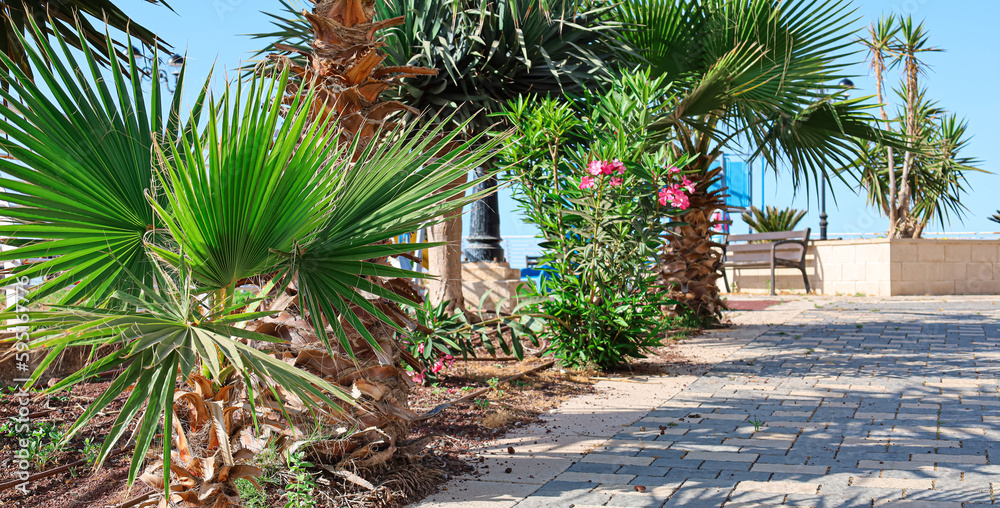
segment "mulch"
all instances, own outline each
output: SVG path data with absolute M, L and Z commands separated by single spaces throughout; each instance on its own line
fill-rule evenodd
M 434 484 L 444 483 L 453 476 L 473 472 L 472 450 L 504 436 L 509 430 L 539 421 L 542 415 L 567 398 L 594 391 L 588 373 L 547 369 L 498 387 L 476 400 L 454 405 L 417 424 L 408 437 L 413 440 L 432 435 L 425 464 L 437 469 Z M 84 466 L 30 482 L 28 495 L 13 488 L 0 492 L 0 505 L 21 508 L 83 508 L 116 506 L 137 496 L 151 492 L 150 488 L 138 481 L 129 491 L 126 480 L 131 453 L 124 453 L 109 459 L 101 469 L 95 472 Z M 488 387 L 492 379 L 502 379 L 544 363 L 539 358 L 529 358 L 522 362 L 457 362 L 440 381 L 432 385 L 414 387 L 409 400 L 411 408 L 421 413 L 480 388 Z M 47 398 L 37 397 L 28 405 L 32 428 L 53 423 L 64 431 L 111 382 L 104 382 L 76 385 L 70 395 Z M 48 470 L 82 459 L 85 438 L 101 443 L 124 401 L 122 397 L 115 401 L 70 443 L 66 450 L 54 455 L 43 469 Z M 13 454 L 20 447 L 15 439 L 0 432 L 0 484 L 12 480 L 17 469 Z M 0 402 L 0 422 L 9 422 L 19 408 L 18 401 L 4 391 L 5 396 Z M 267 507 L 282 507 L 284 501 L 277 489 L 267 495 Z M 435 486 L 413 493 L 421 497 L 434 490 Z

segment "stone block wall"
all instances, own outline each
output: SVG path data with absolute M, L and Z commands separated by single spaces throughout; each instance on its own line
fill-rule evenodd
M 811 241 L 807 256 L 807 273 L 812 287 L 817 293 L 832 295 L 838 294 L 849 295 L 860 294 L 872 296 L 973 294 L 1000 294 L 1000 241 L 960 239 L 882 239 Z M 727 269 L 727 275 L 742 293 L 768 293 L 770 280 L 769 268 Z M 776 272 L 776 291 L 797 293 L 804 292 L 804 285 L 799 270 L 779 267 Z

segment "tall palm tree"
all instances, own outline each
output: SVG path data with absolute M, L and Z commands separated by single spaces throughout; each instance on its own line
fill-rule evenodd
M 366 7 L 338 8 L 337 12 L 362 13 L 367 23 L 390 28 L 384 32 L 384 57 L 389 69 L 423 69 L 398 75 L 407 78 L 384 90 L 395 110 L 407 110 L 406 121 L 446 120 L 449 129 L 462 126 L 466 135 L 477 135 L 494 126 L 498 119 L 495 115 L 510 100 L 525 94 L 576 94 L 595 87 L 611 75 L 610 63 L 620 51 L 616 36 L 621 24 L 610 20 L 610 7 L 595 8 L 581 0 L 516 0 L 501 2 L 482 0 L 391 0 L 374 2 Z M 460 248 L 462 226 L 459 210 L 430 231 L 432 240 L 449 244 L 431 250 L 431 271 L 441 277 L 428 283 L 432 301 L 449 301 L 451 309 L 462 307 Z M 324 5 L 349 5 L 357 1 L 316 2 L 312 13 L 298 11 L 282 0 L 282 12 L 271 15 L 276 31 L 254 36 L 269 42 L 262 52 L 286 51 L 302 68 L 308 67 L 302 57 L 312 51 L 317 11 Z M 418 114 L 425 111 L 438 111 L 437 117 Z
M 337 143 L 332 113 L 316 118 L 318 92 L 301 88 L 293 93 L 288 70 L 272 78 L 257 77 L 230 87 L 220 99 L 208 98 L 206 84 L 185 123 L 179 106 L 184 72 L 171 102 L 155 81 L 147 101 L 138 64 L 132 56 L 128 75 L 106 80 L 93 52 L 84 44 L 80 56 L 61 38 L 53 45 L 36 25 L 37 48 L 20 38 L 39 85 L 2 53 L 0 77 L 9 84 L 0 107 L 0 147 L 17 160 L 0 160 L 3 215 L 15 223 L 0 229 L 19 248 L 0 253 L 2 261 L 42 256 L 50 259 L 18 268 L 0 284 L 11 285 L 20 277 L 53 276 L 26 295 L 29 303 L 51 296 L 49 309 L 32 312 L 32 345 L 47 352 L 33 378 L 36 382 L 62 350 L 77 346 L 91 347 L 93 363 L 59 381 L 51 390 L 65 389 L 117 366 L 124 370 L 64 436 L 67 441 L 115 397 L 127 392 L 125 404 L 106 437 L 98 462 L 104 460 L 132 422 L 138 420 L 129 482 L 135 479 L 160 424 L 172 429 L 201 421 L 172 417 L 182 403 L 174 388 L 209 396 L 198 376 L 234 386 L 228 397 L 251 402 L 247 414 L 241 401 L 224 409 L 252 428 L 256 408 L 275 410 L 283 425 L 328 434 L 327 441 L 313 444 L 334 464 L 346 459 L 371 464 L 386 460 L 397 448 L 415 414 L 407 408 L 408 379 L 401 364 L 409 358 L 393 338 L 407 323 L 397 304 L 416 305 L 418 297 L 397 279 L 426 276 L 385 265 L 383 260 L 401 251 L 387 239 L 434 223 L 435 219 L 479 196 L 461 197 L 475 182 L 452 187 L 456 178 L 482 163 L 503 139 L 456 141 L 456 133 L 430 127 L 409 127 L 361 150 Z M 172 446 L 185 448 L 177 431 L 164 442 L 162 472 L 169 476 Z M 236 299 L 237 288 L 253 282 L 261 286 L 251 303 Z M 242 459 L 222 453 L 208 459 L 232 469 Z
M 35 32 L 31 28 L 32 23 L 36 24 L 44 35 L 59 35 L 79 50 L 83 46 L 89 47 L 99 62 L 106 63 L 116 59 L 126 66 L 131 47 L 120 42 L 110 47 L 107 43 L 107 34 L 93 26 L 90 17 L 102 23 L 106 21 L 108 26 L 126 33 L 148 47 L 166 51 L 170 48 L 150 30 L 134 21 L 111 0 L 14 0 L 0 4 L 0 52 L 8 56 L 12 63 L 31 76 L 31 66 L 28 56 L 19 42 L 17 34 L 33 37 Z M 144 0 L 149 3 L 162 5 L 173 10 L 165 0 Z M 78 25 L 85 35 L 82 40 L 76 36 Z
M 722 190 L 711 190 L 720 172 L 708 169 L 722 153 L 744 147 L 776 169 L 782 161 L 790 166 L 795 186 L 827 177 L 829 170 L 845 166 L 858 155 L 854 138 L 877 139 L 881 134 L 871 123 L 865 98 L 845 99 L 836 83 L 846 76 L 845 57 L 851 56 L 852 10 L 847 0 L 806 1 L 752 0 L 627 0 L 615 9 L 616 18 L 636 28 L 623 34 L 643 58 L 630 63 L 647 66 L 674 81 L 681 93 L 672 114 L 656 123 L 664 142 L 676 153 L 697 156 L 685 169 L 695 184 L 690 211 L 681 218 L 688 224 L 670 231 L 661 261 L 663 281 L 671 285 L 680 310 L 687 307 L 703 318 L 714 319 L 723 307 L 716 282 L 722 265 L 720 245 L 712 241 L 713 227 L 712 212 L 725 206 Z

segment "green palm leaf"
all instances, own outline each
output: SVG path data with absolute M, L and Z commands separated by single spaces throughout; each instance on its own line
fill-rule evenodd
M 459 129 L 442 130 L 445 122 L 432 122 L 436 127 L 408 127 L 393 133 L 382 143 L 369 147 L 351 167 L 343 166 L 335 170 L 342 175 L 333 196 L 334 205 L 323 226 L 311 241 L 298 251 L 288 253 L 286 268 L 296 274 L 301 301 L 305 302 L 319 336 L 329 347 L 329 339 L 321 318 L 325 317 L 347 351 L 352 349 L 337 318 L 342 315 L 377 352 L 382 349 L 359 319 L 357 309 L 377 317 L 388 327 L 399 326 L 368 300 L 366 294 L 393 302 L 411 305 L 415 303 L 379 286 L 376 279 L 381 277 L 426 278 L 426 274 L 389 267 L 376 261 L 402 252 L 433 246 L 428 244 L 409 244 L 405 247 L 384 243 L 393 237 L 425 227 L 439 220 L 447 213 L 482 197 L 482 193 L 465 195 L 466 191 L 496 172 L 491 171 L 485 176 L 460 185 L 454 183 L 474 168 L 483 166 L 508 135 L 504 132 L 486 139 L 480 134 L 460 143 L 455 140 L 468 121 L 457 124 Z
M 173 393 L 178 377 L 185 379 L 192 373 L 199 357 L 205 362 L 214 379 L 223 380 L 222 361 L 232 364 L 241 375 L 257 374 L 261 379 L 269 379 L 310 405 L 316 400 L 326 403 L 326 410 L 338 410 L 334 398 L 353 404 L 353 397 L 334 385 L 248 345 L 239 339 L 274 342 L 280 339 L 244 330 L 234 325 L 260 317 L 262 313 L 242 314 L 227 314 L 222 325 L 221 315 L 204 314 L 199 307 L 193 277 L 183 262 L 175 279 L 168 277 L 165 271 L 157 270 L 157 286 L 149 287 L 136 278 L 134 282 L 143 290 L 139 298 L 122 293 L 115 294 L 125 306 L 142 307 L 142 312 L 123 312 L 93 307 L 55 306 L 50 310 L 28 312 L 33 326 L 46 331 L 32 339 L 32 347 L 49 349 L 48 355 L 42 360 L 31 379 L 34 384 L 64 348 L 76 346 L 107 346 L 122 344 L 122 348 L 61 380 L 48 389 L 48 393 L 68 388 L 85 381 L 105 370 L 124 365 L 125 369 L 100 396 L 95 399 L 65 433 L 61 442 L 68 442 L 113 400 L 125 393 L 129 394 L 101 447 L 94 466 L 98 468 L 124 436 L 130 424 L 139 418 L 139 423 L 132 435 L 135 445 L 128 476 L 129 486 L 134 482 L 161 423 L 173 410 Z M 165 438 L 163 458 L 169 462 L 171 441 Z M 0 318 L 8 319 L 14 313 L 7 313 Z
M 10 88 L 0 91 L 0 128 L 7 136 L 0 140 L 0 148 L 17 160 L 0 159 L 0 169 L 7 177 L 0 178 L 1 196 L 10 205 L 0 208 L 0 213 L 16 223 L 0 227 L 0 234 L 11 238 L 18 249 L 0 253 L 0 260 L 57 256 L 41 263 L 20 267 L 16 272 L 24 276 L 58 275 L 33 291 L 28 297 L 34 300 L 72 286 L 59 302 L 88 301 L 97 305 L 116 291 L 136 294 L 135 286 L 125 274 L 126 269 L 148 283 L 152 273 L 143 244 L 143 236 L 162 227 L 144 194 L 153 181 L 152 159 L 154 143 L 171 143 L 192 131 L 198 119 L 204 88 L 185 128 L 180 127 L 180 99 L 183 87 L 183 67 L 174 98 L 167 110 L 160 106 L 165 97 L 156 79 L 152 83 L 148 104 L 142 89 L 142 76 L 134 57 L 129 59 L 128 77 L 114 72 L 110 83 L 98 65 L 82 27 L 77 37 L 83 48 L 81 63 L 67 42 L 58 39 L 58 49 L 47 40 L 39 26 L 34 26 L 38 47 L 32 47 L 17 33 L 34 70 L 34 80 L 8 57 L 0 53 L 0 75 Z
M 769 165 L 790 164 L 794 183 L 809 183 L 832 170 L 849 165 L 858 155 L 856 139 L 873 140 L 902 147 L 903 143 L 872 126 L 868 97 L 844 100 L 840 86 L 831 85 L 846 77 L 846 59 L 854 55 L 851 36 L 855 14 L 847 0 L 749 0 L 741 3 L 723 0 L 626 0 L 615 9 L 615 18 L 634 27 L 622 33 L 653 70 L 675 81 L 678 90 L 688 90 L 678 100 L 674 113 L 659 121 L 658 128 L 664 129 L 662 140 L 677 135 L 690 140 L 684 149 L 705 153 L 710 161 L 726 148 L 749 147 L 753 157 L 762 156 Z
M 123 31 L 149 48 L 167 51 L 171 48 L 150 30 L 134 21 L 111 0 L 16 0 L 0 4 L 0 40 L 0 51 L 12 61 L 3 65 L 15 65 L 30 78 L 33 74 L 29 51 L 20 39 L 26 34 L 32 36 L 37 43 L 50 36 L 60 38 L 78 50 L 86 49 L 94 53 L 95 60 L 103 64 L 118 59 L 127 72 L 132 50 L 130 45 L 112 42 L 109 34 L 99 30 L 91 23 L 90 18 L 106 22 L 108 27 Z M 161 4 L 173 10 L 165 0 L 145 0 L 152 4 Z
M 155 205 L 159 215 L 190 262 L 199 281 L 214 288 L 228 288 L 231 294 L 238 279 L 273 272 L 278 259 L 274 252 L 290 252 L 296 244 L 308 244 L 312 233 L 320 227 L 331 204 L 333 186 L 343 173 L 344 163 L 328 169 L 328 160 L 341 161 L 335 137 L 336 132 L 324 118 L 312 121 L 310 114 L 313 96 L 299 93 L 287 108 L 280 100 L 288 84 L 288 71 L 276 79 L 252 76 L 246 90 L 241 81 L 219 102 L 211 101 L 209 107 L 218 114 L 210 116 L 204 136 L 172 145 L 172 152 L 163 155 L 161 179 L 167 203 Z M 159 248 L 160 254 L 176 260 L 177 255 Z

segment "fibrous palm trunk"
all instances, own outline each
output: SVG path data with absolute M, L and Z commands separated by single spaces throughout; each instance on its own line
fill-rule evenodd
M 717 232 L 714 228 L 722 223 L 712 218 L 714 211 L 725 208 L 724 189 L 711 190 L 711 186 L 719 179 L 721 168 L 698 172 L 702 175 L 695 182 L 695 191 L 689 195 L 690 206 L 685 214 L 677 218 L 685 224 L 666 231 L 660 269 L 660 283 L 667 286 L 671 298 L 678 302 L 670 311 L 673 316 L 691 312 L 703 322 L 714 322 L 719 318 L 724 307 L 717 281 L 720 277 L 723 264 L 723 246 L 712 239 Z
M 307 54 L 309 65 L 305 67 L 296 66 L 284 56 L 270 54 L 270 58 L 290 67 L 291 72 L 299 76 L 301 86 L 314 88 L 320 100 L 316 102 L 314 117 L 324 118 L 331 114 L 337 119 L 341 142 L 348 143 L 358 140 L 361 148 L 365 147 L 381 129 L 389 127 L 389 116 L 404 111 L 420 113 L 397 101 L 383 101 L 380 94 L 388 88 L 401 85 L 401 80 L 408 76 L 435 75 L 437 70 L 411 66 L 384 66 L 385 54 L 380 50 L 379 31 L 405 22 L 403 17 L 374 21 L 374 2 L 370 0 L 321 0 L 316 2 L 312 12 L 303 13 L 313 27 L 314 39 L 311 52 Z M 278 49 L 293 51 L 297 49 L 279 44 Z
M 259 331 L 289 338 L 291 347 L 285 354 L 289 362 L 312 371 L 352 392 L 357 398 L 357 406 L 343 406 L 318 423 L 307 413 L 303 414 L 301 425 L 326 425 L 326 429 L 352 429 L 350 433 L 311 444 L 312 452 L 331 464 L 350 461 L 359 466 L 383 463 L 393 455 L 416 415 L 407 408 L 407 396 L 412 384 L 404 370 L 403 360 L 407 358 L 414 367 L 420 367 L 396 342 L 394 329 L 358 308 L 352 308 L 382 348 L 375 350 L 343 318 L 340 325 L 346 330 L 353 355 L 336 344 L 331 357 L 301 315 L 286 312 L 277 318 L 265 321 Z M 310 87 L 317 97 L 313 118 L 334 118 L 343 144 L 357 143 L 354 158 L 384 131 L 393 128 L 392 115 L 403 112 L 420 113 L 397 101 L 383 101 L 380 94 L 392 86 L 399 86 L 404 77 L 436 74 L 437 70 L 410 66 L 385 66 L 378 31 L 404 23 L 404 17 L 375 21 L 373 0 L 318 0 L 311 11 L 303 13 L 312 25 L 314 36 L 306 67 L 297 66 L 284 56 L 269 56 L 299 77 L 297 86 Z M 419 297 L 405 280 L 368 277 L 373 282 L 418 302 Z M 393 302 L 365 294 L 375 306 L 399 323 L 407 318 Z M 286 46 L 278 46 L 283 50 L 295 50 Z M 324 431 L 313 427 L 309 432 Z M 385 263 L 382 258 L 371 262 Z

